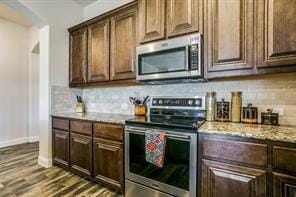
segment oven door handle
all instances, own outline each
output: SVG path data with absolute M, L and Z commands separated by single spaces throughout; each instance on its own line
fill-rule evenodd
M 164 136 L 177 139 L 186 139 L 186 140 L 190 139 L 190 136 L 185 135 L 181 135 L 171 134 L 166 133 L 166 135 Z M 126 129 L 127 132 L 137 134 L 144 134 L 145 136 L 146 131 L 138 130 L 132 130 Z

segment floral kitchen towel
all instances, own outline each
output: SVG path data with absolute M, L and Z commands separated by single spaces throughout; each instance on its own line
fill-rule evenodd
M 146 161 L 151 163 L 159 167 L 163 167 L 165 151 L 165 141 L 166 143 L 165 136 L 165 132 L 163 131 L 147 130 L 145 136 L 145 147 L 146 157 Z

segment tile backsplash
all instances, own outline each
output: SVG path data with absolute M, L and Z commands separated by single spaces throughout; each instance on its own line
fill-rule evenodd
M 52 86 L 51 89 L 51 113 L 66 112 L 74 112 L 76 107 L 76 95 L 82 96 L 82 89 L 77 89 L 59 86 Z
M 239 90 L 243 92 L 243 103 L 244 107 L 247 103 L 251 103 L 259 108 L 259 113 L 269 108 L 274 108 L 283 109 L 284 115 L 280 117 L 280 124 L 285 125 L 296 125 L 296 73 L 285 74 L 279 74 L 228 79 L 218 80 L 202 83 L 175 84 L 165 85 L 146 85 L 122 87 L 103 87 L 97 88 L 71 89 L 64 87 L 52 86 L 52 112 L 75 111 L 75 94 L 83 95 L 83 99 L 86 103 L 86 111 L 91 112 L 114 113 L 133 114 L 134 106 L 128 103 L 128 98 L 131 96 L 135 96 L 142 97 L 148 95 L 164 95 L 168 96 L 173 95 L 205 95 L 207 91 L 217 91 L 217 99 L 225 98 L 227 100 L 231 100 L 231 91 Z

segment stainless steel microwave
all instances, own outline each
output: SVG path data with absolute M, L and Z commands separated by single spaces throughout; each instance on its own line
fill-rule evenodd
M 153 81 L 173 79 L 203 79 L 202 58 L 201 49 L 202 49 L 201 34 L 191 34 L 186 36 L 165 40 L 142 45 L 137 48 L 137 80 L 142 81 Z

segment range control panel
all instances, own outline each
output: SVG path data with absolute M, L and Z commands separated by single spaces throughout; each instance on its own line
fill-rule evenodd
M 205 103 L 204 99 L 206 98 L 202 97 L 194 96 L 196 97 L 177 98 L 173 98 L 157 97 L 153 97 L 152 100 L 152 106 L 150 107 L 168 108 L 172 108 L 176 107 L 181 108 L 186 108 L 190 107 L 199 108 L 204 108 L 204 103 Z

